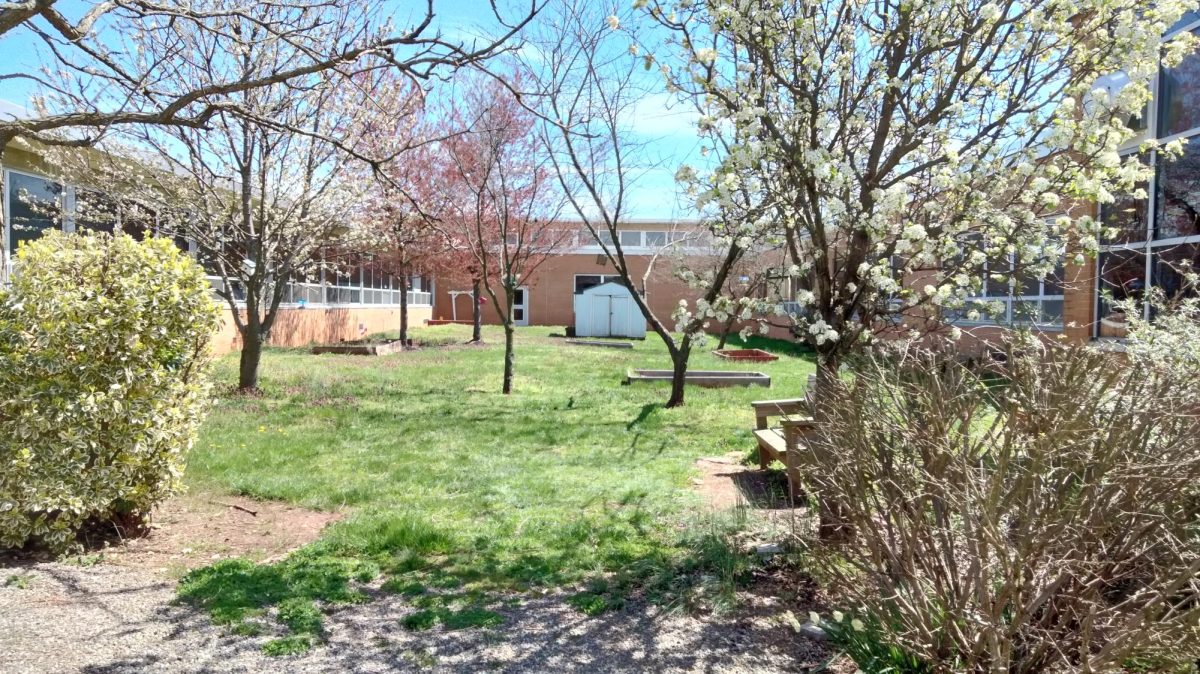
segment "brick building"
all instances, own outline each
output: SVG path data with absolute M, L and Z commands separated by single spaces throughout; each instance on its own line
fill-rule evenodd
M 576 231 L 560 252 L 545 260 L 518 294 L 514 310 L 514 321 L 519 325 L 574 326 L 574 296 L 586 289 L 617 278 L 601 247 L 582 225 L 574 224 Z M 646 301 L 659 318 L 667 322 L 681 299 L 693 300 L 698 293 L 674 276 L 677 255 L 702 256 L 710 251 L 695 221 L 667 220 L 630 220 L 618 226 L 618 234 L 625 257 L 637 283 L 644 284 Z M 471 320 L 470 279 L 439 278 L 433 302 L 433 318 L 443 320 Z M 499 315 L 487 301 L 482 315 L 485 323 L 499 323 Z

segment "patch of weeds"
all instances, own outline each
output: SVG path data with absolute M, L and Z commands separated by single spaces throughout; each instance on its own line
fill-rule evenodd
M 4 583 L 4 587 L 10 587 L 22 590 L 30 588 L 30 581 L 28 575 L 16 574 L 11 574 L 6 579 Z
M 495 627 L 503 623 L 503 617 L 496 612 L 479 607 L 472 607 L 457 611 L 451 611 L 440 617 L 445 629 L 452 630 Z
M 103 561 L 104 557 L 103 553 L 91 553 L 87 554 L 81 554 L 69 556 L 61 560 L 65 564 L 87 568 L 95 566 Z
M 432 609 L 423 609 L 402 618 L 400 621 L 401 626 L 410 631 L 421 631 L 429 629 L 435 626 L 439 621 L 439 611 Z
M 259 616 L 269 607 L 277 606 L 277 620 L 289 629 L 290 636 L 315 635 L 321 634 L 322 614 L 314 602 L 319 601 L 334 604 L 359 603 L 366 600 L 366 595 L 354 586 L 354 582 L 366 582 L 379 574 L 377 563 L 322 553 L 328 552 L 310 547 L 294 553 L 283 561 L 271 564 L 256 564 L 246 559 L 228 559 L 187 573 L 180 581 L 178 595 L 181 600 L 205 609 L 216 624 L 232 626 L 234 631 L 255 629 L 245 626 L 247 618 Z M 291 648 L 296 646 L 290 643 L 272 648 Z
M 928 674 L 933 671 L 929 665 L 899 646 L 889 643 L 876 616 L 864 614 L 847 615 L 836 611 L 832 614 L 833 620 L 820 620 L 819 624 L 828 636 L 830 643 L 845 653 L 864 674 Z
M 233 634 L 240 636 L 249 637 L 259 636 L 266 633 L 267 629 L 267 625 L 258 620 L 243 620 L 243 621 L 233 624 L 230 630 Z
M 604 593 L 592 591 L 583 591 L 572 596 L 567 599 L 567 603 L 586 615 L 591 616 L 598 616 L 615 608 L 611 605 L 612 598 Z
M 305 653 L 311 649 L 313 644 L 311 638 L 306 635 L 291 635 L 284 637 L 269 641 L 262 646 L 263 653 L 269 656 L 277 657 L 282 656 L 299 655 Z
M 475 593 L 465 594 L 426 594 L 416 597 L 412 603 L 418 610 L 402 619 L 400 623 L 404 628 L 414 632 L 429 629 L 440 623 L 447 630 L 494 627 L 503 623 L 503 617 L 498 613 L 487 608 L 492 602 L 485 595 Z
M 426 592 L 426 588 L 424 584 L 418 581 L 397 577 L 392 577 L 387 580 L 381 585 L 381 589 L 388 592 L 408 597 L 414 597 L 422 595 Z
M 586 615 L 593 616 L 623 608 L 634 595 L 640 596 L 652 603 L 670 608 L 703 609 L 718 611 L 730 609 L 736 601 L 736 591 L 748 582 L 754 567 L 760 562 L 756 556 L 740 549 L 734 536 L 745 527 L 744 514 L 736 510 L 732 516 L 720 516 L 686 528 L 672 552 L 647 555 L 633 561 L 614 575 L 592 579 L 583 591 L 568 599 L 568 603 Z
M 294 597 L 285 600 L 278 605 L 277 619 L 295 634 L 319 634 L 322 629 L 322 614 L 312 600 L 299 597 Z

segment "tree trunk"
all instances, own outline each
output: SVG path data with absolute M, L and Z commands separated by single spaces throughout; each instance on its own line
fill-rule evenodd
M 472 312 L 473 330 L 471 342 L 478 343 L 482 343 L 482 332 L 481 328 L 482 322 L 482 315 L 480 303 L 481 293 L 481 284 L 479 280 L 474 279 L 472 289 Z
M 691 346 L 691 337 L 685 334 L 679 347 L 671 352 L 673 370 L 670 396 L 665 406 L 667 408 L 682 407 L 685 402 L 685 385 Z
M 408 330 L 408 300 L 407 296 L 408 290 L 408 279 L 405 273 L 399 274 L 400 284 L 400 316 L 399 339 L 403 348 L 407 348 L 409 343 Z
M 504 369 L 502 389 L 502 393 L 506 395 L 511 394 L 514 372 L 514 362 L 515 358 L 514 349 L 514 328 L 511 319 L 504 321 L 505 341 Z
M 717 350 L 721 350 L 725 348 L 730 330 L 736 318 L 736 315 L 731 315 L 723 325 L 719 341 L 717 346 Z
M 258 389 L 258 374 L 263 345 L 263 339 L 257 318 L 248 318 L 242 334 L 242 346 L 239 363 L 239 380 L 238 389 L 242 392 L 251 392 Z
M 838 382 L 841 359 L 839 353 L 818 353 L 818 364 L 815 381 L 816 389 L 810 397 L 812 404 L 812 414 L 818 423 L 817 432 L 821 433 L 827 416 L 824 402 Z M 818 493 L 817 498 L 819 505 L 819 536 L 826 541 L 835 541 L 844 540 L 853 535 L 853 527 L 846 521 L 843 504 Z M 822 436 L 816 439 L 816 451 L 826 453 L 836 451 L 832 438 Z M 824 454 L 821 458 L 822 463 L 833 460 Z

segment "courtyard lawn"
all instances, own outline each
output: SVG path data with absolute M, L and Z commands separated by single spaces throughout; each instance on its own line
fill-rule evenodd
M 789 345 L 778 343 L 779 362 L 738 364 L 722 361 L 703 349 L 690 363 L 696 369 L 755 369 L 771 374 L 772 388 L 689 389 L 686 408 L 665 410 L 666 385 L 620 385 L 626 367 L 670 367 L 665 350 L 653 337 L 626 350 L 567 345 L 544 326 L 518 330 L 515 394 L 501 396 L 501 332 L 487 328 L 484 347 L 459 345 L 377 357 L 311 355 L 302 350 L 271 350 L 264 356 L 261 396 L 221 395 L 189 460 L 187 478 L 193 489 L 230 492 L 346 513 L 346 519 L 330 527 L 320 541 L 271 566 L 231 559 L 189 574 L 181 584 L 182 597 L 207 607 L 217 619 L 245 632 L 258 632 L 265 607 L 278 606 L 277 618 L 292 634 L 270 647 L 280 653 L 302 648 L 321 631 L 313 599 L 343 603 L 365 599 L 357 584 L 383 575 L 385 588 L 410 595 L 423 610 L 406 620 L 409 627 L 490 625 L 499 618 L 487 608 L 508 591 L 591 582 L 577 603 L 585 611 L 606 610 L 633 586 L 660 590 L 699 567 L 717 565 L 716 574 L 735 574 L 740 561 L 712 546 L 713 523 L 697 527 L 699 504 L 690 482 L 697 457 L 752 451 L 750 400 L 800 395 L 813 365 Z M 418 328 L 416 339 L 466 341 L 468 327 Z M 223 383 L 236 380 L 236 355 L 220 360 L 217 375 Z

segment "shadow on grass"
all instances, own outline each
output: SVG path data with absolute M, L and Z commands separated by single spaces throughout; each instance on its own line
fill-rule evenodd
M 643 405 L 638 415 L 626 425 L 626 430 L 631 431 L 637 426 L 641 424 L 651 417 L 655 411 L 663 407 L 662 403 L 651 403 Z
M 816 364 L 816 354 L 807 344 L 757 335 L 752 335 L 743 339 L 740 334 L 733 333 L 727 338 L 726 349 L 760 349 L 774 354 L 794 357 Z
M 504 621 L 497 609 L 517 593 L 536 587 L 582 586 L 568 603 L 589 616 L 621 608 L 634 598 L 672 607 L 692 607 L 699 596 L 710 605 L 732 604 L 735 589 L 747 580 L 756 559 L 738 549 L 731 536 L 744 526 L 744 516 L 714 516 L 697 526 L 686 527 L 673 542 L 659 539 L 645 527 L 650 517 L 638 507 L 639 495 L 633 492 L 598 516 L 585 517 L 561 527 L 542 550 L 514 550 L 503 541 L 457 541 L 439 533 L 433 525 L 389 512 L 366 513 L 334 526 L 325 538 L 276 563 L 260 564 L 232 558 L 188 573 L 179 583 L 180 600 L 208 611 L 214 622 L 236 634 L 252 636 L 270 632 L 283 635 L 262 646 L 267 655 L 288 655 L 306 651 L 323 637 L 323 609 L 329 607 L 370 601 L 372 582 L 383 575 L 382 591 L 403 595 L 417 610 L 400 621 L 405 630 L 424 630 L 439 625 L 448 630 L 495 627 Z M 593 572 L 581 573 L 570 570 L 591 567 Z

